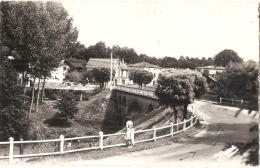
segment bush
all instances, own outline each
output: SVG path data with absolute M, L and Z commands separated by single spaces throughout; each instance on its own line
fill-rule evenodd
M 61 123 L 66 123 L 69 119 L 73 119 L 75 114 L 79 111 L 78 107 L 77 106 L 78 102 L 76 100 L 75 94 L 74 94 L 69 91 L 67 91 L 62 94 L 62 98 L 59 102 L 58 100 L 57 104 L 54 106 L 58 111 L 54 116 L 53 118 L 61 121 Z

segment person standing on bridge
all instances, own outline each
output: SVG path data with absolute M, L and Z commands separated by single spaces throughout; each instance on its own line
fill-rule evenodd
M 126 139 L 128 147 L 128 148 L 132 148 L 133 144 L 134 135 L 133 128 L 133 123 L 129 117 L 127 117 L 126 120 L 127 121 L 126 124 Z

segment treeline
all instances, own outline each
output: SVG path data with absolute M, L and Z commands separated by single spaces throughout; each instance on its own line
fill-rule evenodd
M 67 55 L 68 59 L 70 57 L 76 58 L 75 59 L 87 61 L 91 58 L 109 58 L 111 57 L 111 53 L 113 50 L 113 56 L 116 58 L 120 58 L 124 59 L 127 64 L 137 63 L 140 62 L 145 61 L 145 62 L 160 66 L 164 68 L 184 68 L 195 69 L 195 67 L 202 66 L 214 65 L 214 59 L 210 57 L 206 58 L 204 57 L 200 59 L 198 58 L 190 58 L 187 56 L 181 56 L 177 58 L 170 56 L 166 56 L 162 58 L 157 58 L 154 56 L 149 56 L 145 54 L 140 54 L 138 55 L 136 51 L 132 48 L 125 47 L 121 47 L 117 45 L 113 46 L 112 48 L 107 46 L 104 41 L 101 41 L 97 43 L 86 48 L 83 44 L 77 43 L 76 46 L 73 51 L 70 55 Z

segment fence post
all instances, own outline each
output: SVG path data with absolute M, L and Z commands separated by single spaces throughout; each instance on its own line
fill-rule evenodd
M 179 127 L 178 120 L 176 124 L 177 131 L 176 132 L 180 131 L 179 130 Z
M 64 135 L 60 135 L 60 154 L 63 154 L 64 150 Z
M 157 127 L 153 126 L 153 131 L 154 129 L 153 136 L 154 141 L 156 141 L 156 128 Z
M 232 99 L 232 106 L 234 103 L 234 99 Z
M 171 127 L 170 132 L 171 136 L 173 137 L 173 122 L 170 123 L 171 126 L 170 129 Z
M 13 143 L 14 139 L 15 138 L 10 137 L 9 140 L 10 144 L 9 149 L 9 163 L 12 163 L 13 161 L 13 153 L 14 141 Z
M 220 96 L 220 105 L 222 102 L 222 98 Z
M 132 136 L 131 135 L 132 145 L 136 144 L 135 143 L 134 138 L 134 134 L 135 132 L 133 128 L 129 131 L 131 131 L 131 134 Z
M 80 96 L 80 101 L 82 101 L 83 96 L 82 92 Z
M 243 99 L 241 99 L 241 106 L 243 103 Z
M 101 130 L 99 133 L 99 146 L 102 151 L 103 149 L 103 132 Z
M 23 143 L 21 143 L 20 146 L 20 155 L 23 155 Z M 22 137 L 20 140 L 21 141 L 23 141 Z
M 186 129 L 186 119 L 184 119 L 183 130 L 185 133 Z

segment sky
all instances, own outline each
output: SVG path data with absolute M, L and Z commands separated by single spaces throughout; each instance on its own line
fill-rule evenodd
M 233 1 L 225 2 L 189 1 L 133 1 L 90 1 L 75 0 L 71 1 L 62 1 L 63 5 L 70 15 L 74 20 L 74 25 L 78 28 L 79 32 L 78 40 L 87 47 L 95 44 L 100 41 L 104 41 L 108 47 L 115 45 L 132 48 L 139 54 L 145 54 L 159 58 L 166 56 L 174 57 L 178 59 L 181 56 L 187 56 L 196 58 L 209 57 L 213 57 L 221 51 L 225 49 L 231 49 L 238 53 L 245 61 L 250 60 L 259 61 L 258 3 L 254 2 L 237 2 Z

